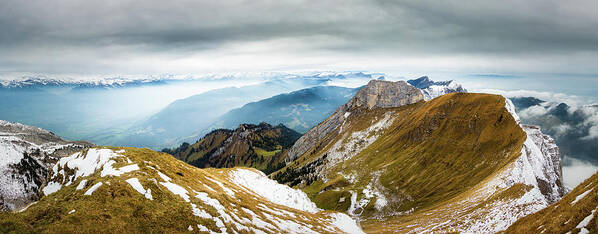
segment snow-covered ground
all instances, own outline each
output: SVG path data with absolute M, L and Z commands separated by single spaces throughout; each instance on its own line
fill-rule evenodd
M 64 151 L 70 148 L 83 148 L 84 146 L 64 141 L 50 132 L 39 128 L 11 122 L 0 120 L 0 210 L 8 211 L 18 209 L 36 200 L 49 169 L 56 160 L 55 153 L 59 151 Z M 54 190 L 57 188 L 52 185 L 45 190 L 48 191 Z
M 109 189 L 110 181 L 121 180 L 127 183 L 137 196 L 143 196 L 149 202 L 157 202 L 152 190 L 147 187 L 147 183 L 155 183 L 160 192 L 170 193 L 182 202 L 189 204 L 191 215 L 213 221 L 218 229 L 213 230 L 199 223 L 181 223 L 189 230 L 195 229 L 219 233 L 229 233 L 234 226 L 236 230 L 251 232 L 318 233 L 311 222 L 316 221 L 329 232 L 363 233 L 357 222 L 347 215 L 340 213 L 323 211 L 315 206 L 303 192 L 278 183 L 265 176 L 262 172 L 252 169 L 235 169 L 228 171 L 217 178 L 206 175 L 194 178 L 196 185 L 184 186 L 179 177 L 175 178 L 169 176 L 159 170 L 160 166 L 149 161 L 137 162 L 125 156 L 126 152 L 122 150 L 116 151 L 110 149 L 92 148 L 84 152 L 80 152 L 60 159 L 52 169 L 51 182 L 43 189 L 47 197 L 68 186 L 76 186 L 76 190 L 85 190 L 84 195 L 93 196 L 100 188 Z M 90 187 L 87 182 L 88 176 L 100 176 L 103 181 L 97 182 Z M 243 199 L 247 202 L 247 196 L 250 200 L 250 207 L 257 207 L 249 209 L 243 207 L 245 203 L 238 203 Z M 189 167 L 183 163 L 176 161 L 183 166 L 195 170 L 202 170 Z M 144 166 L 149 168 L 150 174 L 143 170 Z M 118 167 L 113 166 L 123 163 L 126 165 Z M 213 193 L 222 195 L 217 197 Z M 163 195 L 157 199 L 164 199 Z M 316 219 L 314 215 L 321 217 Z
M 269 179 L 266 175 L 259 171 L 253 170 L 238 169 L 231 172 L 230 177 L 235 184 L 242 186 L 274 203 L 313 213 L 320 211 L 320 209 L 309 199 L 305 193 L 297 189 L 293 189 L 288 186 L 280 184 L 273 180 Z

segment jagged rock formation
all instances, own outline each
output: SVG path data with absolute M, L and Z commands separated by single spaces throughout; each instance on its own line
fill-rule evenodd
M 76 151 L 83 149 L 92 145 L 86 142 L 72 142 L 66 141 L 48 131 L 34 127 L 0 120 L 0 210 L 7 211 L 18 209 L 39 198 L 40 188 L 47 182 L 48 169 L 60 158 Z
M 598 172 L 592 176 L 576 187 L 569 193 L 565 195 L 562 199 L 538 212 L 525 217 L 516 222 L 506 230 L 506 233 L 598 233 Z
M 562 181 L 562 172 L 561 157 L 558 146 L 556 144 L 553 138 L 548 135 L 542 133 L 540 128 L 538 126 L 528 125 L 522 125 L 523 130 L 525 131 L 528 139 L 536 146 L 534 147 L 529 143 L 524 145 L 524 150 L 528 156 L 528 160 L 532 163 L 536 163 L 538 162 L 543 165 L 534 165 L 538 172 L 535 173 L 539 188 L 546 198 L 549 203 L 553 203 L 559 200 L 566 192 L 565 188 Z M 533 154 L 533 157 L 540 157 L 540 160 L 531 158 Z
M 22 233 L 26 232 L 43 233 L 102 233 L 108 231 L 114 231 L 127 233 L 144 232 L 175 233 L 189 232 L 234 233 L 363 233 L 355 221 L 345 214 L 321 210 L 312 203 L 303 192 L 276 183 L 257 170 L 244 168 L 226 169 L 200 169 L 189 165 L 168 155 L 147 149 L 109 147 L 111 148 L 93 148 L 62 158 L 51 170 L 51 182 L 43 189 L 45 197 L 18 213 L 0 213 L 0 231 Z
M 231 168 L 237 166 L 241 166 L 252 167 L 268 173 L 272 172 L 284 166 L 282 155 L 287 151 L 300 136 L 300 134 L 282 125 L 274 126 L 266 123 L 262 123 L 258 125 L 250 124 L 242 124 L 235 130 L 222 129 L 214 130 L 192 145 L 185 143 L 178 148 L 170 150 L 166 148 L 163 152 L 169 153 L 177 158 L 190 164 L 202 168 L 212 167 L 215 168 Z
M 325 135 L 298 141 L 291 149 L 301 149 L 296 157 L 289 152 L 289 164 L 270 176 L 280 182 L 301 188 L 322 208 L 344 211 L 363 220 L 361 224 L 367 232 L 424 232 L 428 231 L 449 232 L 493 232 L 506 229 L 515 220 L 537 211 L 557 200 L 563 195 L 558 150 L 550 138 L 540 133 L 538 128 L 520 125 L 511 102 L 500 96 L 484 94 L 450 93 L 426 102 L 419 102 L 398 107 L 381 108 L 366 104 L 341 113 L 351 113 L 339 117 L 337 113 L 310 131 Z
M 354 97 L 345 104 L 341 106 L 327 119 L 304 134 L 290 149 L 285 159 L 285 163 L 290 163 L 311 148 L 318 144 L 328 135 L 339 127 L 346 118 L 350 116 L 352 110 L 362 108 L 369 109 L 383 107 L 397 107 L 418 102 L 424 100 L 421 91 L 409 85 L 403 81 L 394 82 L 378 80 L 371 80 L 366 86 L 358 91 Z
M 437 97 L 448 93 L 461 92 L 468 92 L 461 85 L 452 80 L 448 81 L 434 81 L 430 79 L 426 76 L 424 76 L 417 79 L 409 80 L 406 82 L 419 89 L 421 89 L 425 100 L 427 101 Z

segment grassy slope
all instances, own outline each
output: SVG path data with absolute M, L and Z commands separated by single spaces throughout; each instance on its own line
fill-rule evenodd
M 514 223 L 506 232 L 509 233 L 537 233 L 541 232 L 550 233 L 565 233 L 570 231 L 575 234 L 581 230 L 575 227 L 584 219 L 594 212 L 593 217 L 585 228 L 591 233 L 598 233 L 598 172 L 579 185 L 559 201 L 536 213 L 523 218 Z M 572 204 L 573 201 L 584 192 L 588 193 L 584 196 L 576 203 Z
M 171 178 L 172 182 L 185 188 L 189 193 L 191 201 L 200 208 L 215 217 L 220 216 L 215 209 L 194 197 L 194 191 L 204 192 L 221 203 L 228 213 L 251 220 L 252 216 L 241 209 L 241 207 L 248 209 L 259 215 L 262 220 L 272 223 L 271 216 L 283 219 L 291 219 L 288 215 L 272 212 L 266 212 L 257 205 L 262 204 L 270 208 L 287 212 L 296 216 L 293 220 L 302 222 L 306 225 L 313 225 L 313 230 L 328 232 L 321 222 L 328 213 L 324 211 L 313 214 L 272 203 L 227 180 L 227 174 L 231 169 L 198 169 L 173 158 L 169 154 L 159 153 L 148 149 L 128 148 L 121 148 L 126 150 L 125 156 L 138 165 L 141 169 L 116 177 L 100 177 L 100 169 L 88 177 L 78 179 L 73 183 L 50 195 L 45 196 L 22 213 L 0 213 L 0 232 L 33 233 L 95 233 L 116 232 L 120 233 L 145 232 L 171 233 L 176 232 L 186 232 L 189 225 L 193 227 L 200 223 L 211 230 L 219 230 L 214 220 L 193 216 L 190 204 L 161 185 L 154 183 L 163 181 L 152 167 L 156 168 Z M 145 189 L 151 189 L 154 201 L 148 200 L 124 181 L 129 178 L 138 178 Z M 90 196 L 84 196 L 85 191 L 98 182 L 105 183 Z M 229 196 L 219 185 L 207 178 L 218 181 L 235 192 L 234 197 Z M 119 158 L 113 166 L 117 168 L 128 164 L 124 158 Z M 81 190 L 75 189 L 82 179 L 89 179 L 85 188 Z M 235 230 L 242 232 L 233 225 L 225 223 L 229 231 Z M 250 222 L 246 226 L 253 228 L 259 228 Z M 68 212 L 72 210 L 76 210 L 72 215 Z M 109 147 L 114 150 L 122 149 Z
M 330 134 L 324 146 L 311 150 L 273 176 L 295 170 L 316 160 L 329 151 L 333 144 L 340 140 L 347 141 L 348 133 L 364 130 L 390 110 L 396 118 L 393 124 L 371 145 L 349 160 L 340 163 L 327 173 L 328 181 L 318 180 L 303 189 L 320 207 L 345 211 L 350 206 L 349 191 L 358 191 L 358 200 L 364 196 L 361 192 L 372 180 L 386 188 L 383 192 L 390 202 L 383 210 L 379 211 L 374 208 L 375 201 L 370 202 L 363 212 L 362 217 L 372 217 L 397 214 L 416 208 L 420 210 L 439 205 L 457 197 L 491 176 L 518 157 L 525 135 L 505 108 L 504 98 L 496 95 L 459 93 L 445 95 L 424 103 L 418 103 L 397 108 L 370 110 L 356 110 L 352 112 L 344 126 L 343 132 Z M 374 230 L 380 223 L 374 220 L 370 225 L 366 222 L 364 227 Z M 358 179 L 350 184 L 345 175 L 353 175 Z

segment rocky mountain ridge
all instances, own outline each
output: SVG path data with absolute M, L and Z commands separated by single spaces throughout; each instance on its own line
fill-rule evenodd
M 104 147 L 85 150 L 60 159 L 52 168 L 50 174 L 50 183 L 44 189 L 44 197 L 17 213 L 0 213 L 0 232 L 78 232 L 91 233 L 111 231 L 124 232 L 156 232 L 179 233 L 183 232 L 234 233 L 254 232 L 263 233 L 295 232 L 308 233 L 363 233 L 357 224 L 348 215 L 318 209 L 302 192 L 276 183 L 257 170 L 244 168 L 226 169 L 200 169 L 175 159 L 169 155 L 147 149 Z
M 285 162 L 288 163 L 293 161 L 322 140 L 329 134 L 340 126 L 346 118 L 350 116 L 352 110 L 362 107 L 369 109 L 377 107 L 396 107 L 425 100 L 421 91 L 403 81 L 396 82 L 376 80 L 371 80 L 366 86 L 358 91 L 355 96 L 346 103 L 338 108 L 330 117 L 307 132 L 292 146 L 285 158 Z
M 288 153 L 286 167 L 271 176 L 277 180 L 303 189 L 319 206 L 346 212 L 363 219 L 362 224 L 367 232 L 412 231 L 439 231 L 492 232 L 506 229 L 514 221 L 512 217 L 523 217 L 540 209 L 559 199 L 564 192 L 560 170 L 560 159 L 554 141 L 542 134 L 537 127 L 522 126 L 512 104 L 501 96 L 457 93 L 444 95 L 428 102 L 417 102 L 397 107 L 387 107 L 385 100 L 377 109 L 375 102 L 351 100 L 330 117 L 300 138 Z M 367 89 L 375 92 L 360 97 L 376 97 L 376 92 L 384 89 Z M 355 103 L 361 104 L 350 111 L 342 108 Z
M 190 164 L 202 168 L 212 167 L 215 168 L 231 168 L 237 166 L 253 167 L 268 173 L 272 172 L 282 167 L 282 156 L 301 135 L 281 124 L 276 126 L 265 123 L 260 123 L 259 125 L 249 124 L 241 124 L 236 130 L 222 129 L 217 129 L 208 134 L 193 144 L 184 143 L 179 147 L 171 150 L 167 149 L 162 151 L 171 154 L 177 158 Z
M 40 189 L 46 184 L 49 168 L 60 158 L 77 151 L 92 146 L 92 144 L 85 142 L 70 142 L 63 139 L 46 130 L 35 127 L 0 120 L 0 210 L 7 211 L 18 209 L 38 199 L 41 193 Z

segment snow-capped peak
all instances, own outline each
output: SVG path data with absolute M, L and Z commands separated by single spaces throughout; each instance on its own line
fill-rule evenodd
M 424 96 L 424 99 L 427 101 L 439 96 L 449 93 L 458 92 L 468 92 L 462 86 L 453 80 L 445 81 L 432 81 L 428 76 L 424 76 L 417 79 L 408 80 L 407 83 L 421 90 Z

